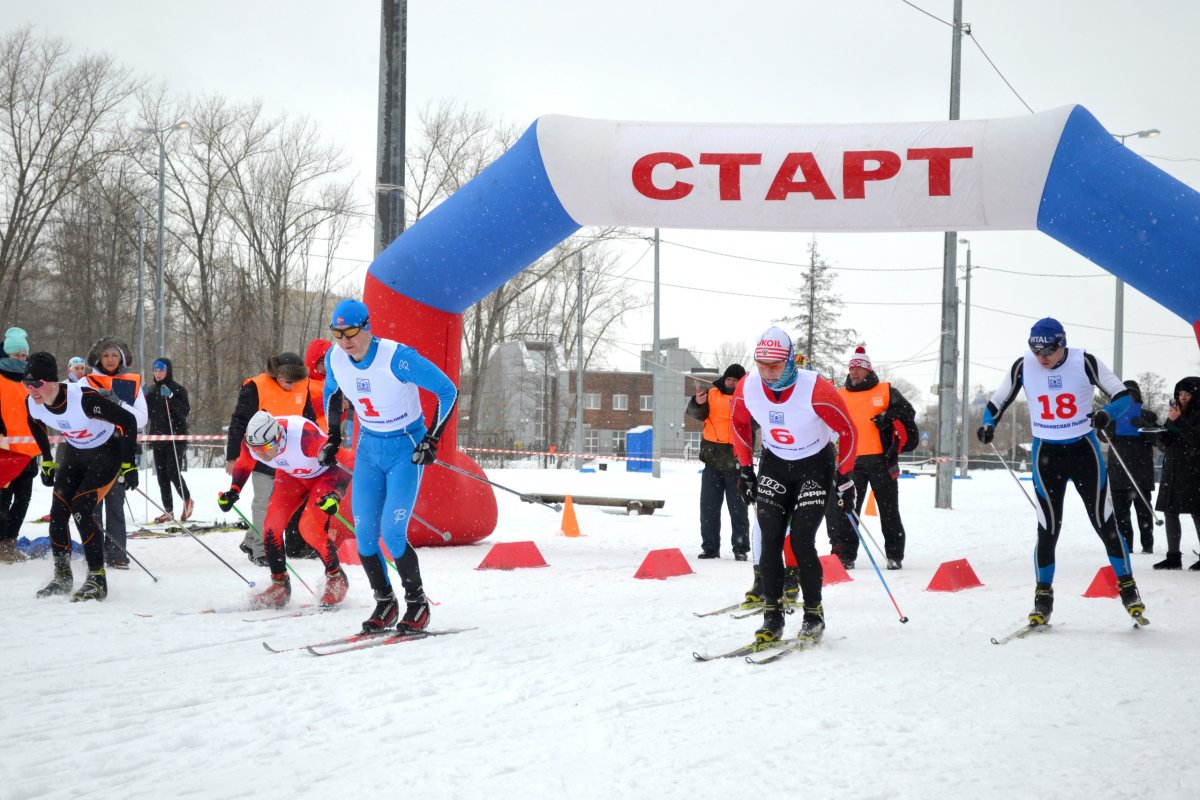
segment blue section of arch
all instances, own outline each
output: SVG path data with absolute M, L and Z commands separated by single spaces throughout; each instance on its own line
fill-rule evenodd
M 582 227 L 566 213 L 549 180 L 538 147 L 536 121 L 506 153 L 401 235 L 376 258 L 369 271 L 372 276 L 396 292 L 442 311 L 461 313 Z
M 1038 228 L 1193 324 L 1200 319 L 1200 282 L 1195 275 L 1200 258 L 1200 194 L 1123 146 L 1085 109 L 1078 105 L 1069 117 L 1048 174 L 1038 218 Z

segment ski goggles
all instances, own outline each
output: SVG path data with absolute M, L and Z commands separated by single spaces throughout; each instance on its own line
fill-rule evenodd
M 44 387 L 49 381 L 37 379 L 23 379 L 22 384 L 28 389 L 36 390 Z
M 251 444 L 247 441 L 247 446 L 254 452 L 260 455 L 269 457 L 274 455 L 278 450 L 278 441 L 273 440 L 262 444 Z
M 1060 349 L 1060 344 L 1056 342 L 1040 345 L 1030 342 L 1029 346 L 1032 352 L 1038 356 L 1048 356 L 1053 354 Z
M 353 338 L 359 334 L 363 329 L 363 326 L 350 326 L 343 328 L 338 328 L 330 327 L 330 330 L 334 338 L 339 339 L 348 338 Z

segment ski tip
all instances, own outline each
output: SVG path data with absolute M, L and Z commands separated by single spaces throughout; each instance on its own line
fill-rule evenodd
M 265 650 L 271 653 L 278 653 L 281 652 L 271 647 L 270 647 L 268 643 L 264 641 L 262 644 Z

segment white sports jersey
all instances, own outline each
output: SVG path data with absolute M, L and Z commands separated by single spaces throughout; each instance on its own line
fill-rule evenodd
M 305 427 L 310 426 L 318 433 L 324 435 L 316 424 L 301 416 L 276 417 L 284 432 L 281 445 L 272 458 L 264 458 L 252 448 L 247 447 L 251 455 L 259 462 L 298 478 L 309 479 L 324 473 L 329 467 L 319 464 L 316 457 L 304 454 L 301 443 Z
M 365 368 L 356 363 L 342 350 L 336 347 L 331 350 L 329 359 L 338 387 L 355 408 L 358 421 L 364 430 L 379 433 L 400 431 L 422 420 L 419 390 L 416 384 L 402 381 L 393 374 L 391 363 L 398 344 L 393 340 L 379 339 L 372 363 Z
M 743 398 L 748 410 L 761 427 L 763 446 L 784 460 L 800 460 L 821 451 L 831 439 L 831 430 L 814 410 L 812 404 L 812 395 L 817 376 L 816 372 L 800 371 L 792 393 L 786 401 L 777 403 L 768 398 L 761 378 L 756 374 L 747 375 L 743 383 Z
M 60 432 L 70 445 L 78 449 L 92 449 L 102 445 L 111 438 L 116 426 L 108 421 L 89 417 L 84 413 L 83 398 L 83 387 L 77 383 L 62 384 L 61 390 L 66 392 L 66 407 L 62 414 L 51 413 L 44 405 L 36 404 L 31 397 L 27 399 L 27 405 L 30 415 L 41 421 L 51 430 Z
M 1043 369 L 1032 352 L 1025 352 L 1022 370 L 1022 382 L 1029 410 L 1033 436 L 1048 441 L 1058 441 L 1074 439 L 1086 435 L 1091 429 L 1091 421 L 1087 416 L 1091 411 L 1095 388 L 1089 379 L 1084 366 L 1084 349 L 1070 348 L 1064 362 L 1054 370 Z

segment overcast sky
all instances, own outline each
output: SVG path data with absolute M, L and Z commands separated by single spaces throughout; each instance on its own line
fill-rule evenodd
M 694 0 L 610 0 L 604 3 L 484 2 L 480 0 L 413 0 L 408 9 L 408 128 L 423 105 L 448 99 L 523 128 L 547 112 L 626 120 L 749 123 L 842 123 L 943 120 L 948 116 L 952 0 L 915 0 L 867 0 L 840 3 L 764 0 L 742 5 Z M 5 29 L 27 22 L 84 50 L 106 51 L 145 77 L 165 82 L 176 95 L 220 94 L 239 101 L 260 97 L 271 111 L 310 116 L 353 158 L 362 204 L 371 202 L 376 134 L 379 7 L 378 1 L 208 0 L 201 4 L 0 0 Z M 1001 118 L 1081 103 L 1113 134 L 1160 128 L 1157 139 L 1128 139 L 1127 145 L 1191 187 L 1200 187 L 1200 113 L 1195 102 L 1200 4 L 1192 0 L 1140 3 L 1111 0 L 965 0 L 963 12 L 975 38 L 963 43 L 961 118 Z M 1054 315 L 1066 325 L 1068 340 L 1113 364 L 1114 278 L 1065 247 L 1037 232 L 967 233 L 973 249 L 971 382 L 991 389 L 1022 350 L 1032 320 Z M 662 332 L 707 353 L 726 341 L 750 342 L 774 320 L 788 314 L 787 300 L 734 297 L 731 292 L 782 297 L 795 286 L 811 235 L 662 230 L 662 281 L 714 291 L 664 288 Z M 925 403 L 936 380 L 942 255 L 941 234 L 818 234 L 819 247 L 838 272 L 837 290 L 846 302 L 844 325 L 857 329 L 879 371 L 903 377 L 921 389 Z M 1182 375 L 1200 373 L 1200 355 L 1190 325 L 1130 288 L 1125 289 L 1125 378 L 1155 371 L 1172 385 Z M 651 339 L 651 317 L 638 313 L 615 337 L 628 352 Z M 650 280 L 653 258 L 636 247 L 627 255 L 630 278 Z M 367 264 L 373 255 L 369 229 L 340 254 Z M 616 349 L 611 364 L 630 368 L 637 360 Z

